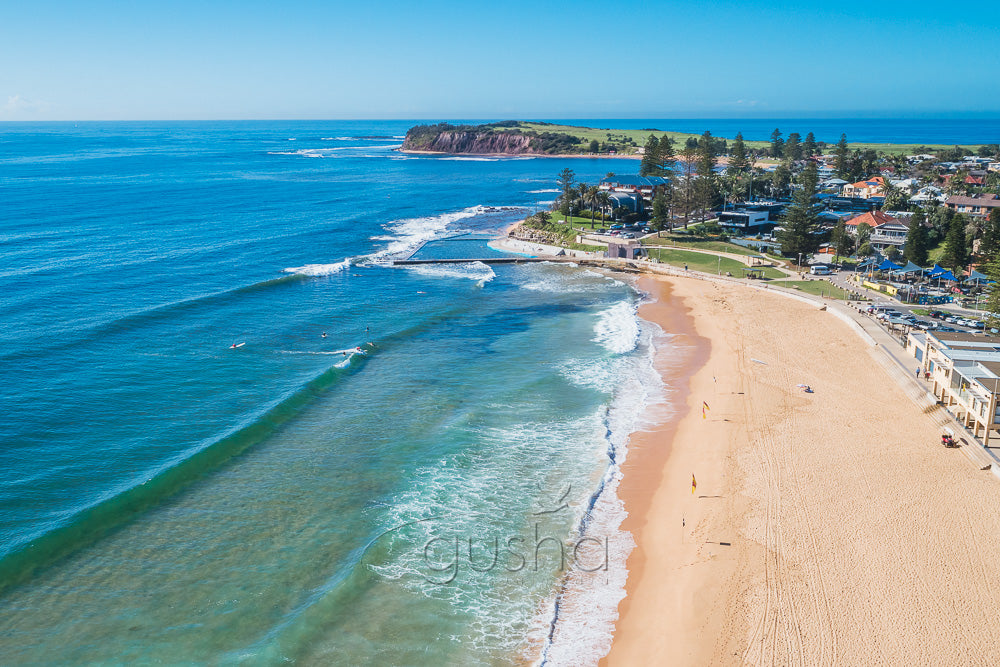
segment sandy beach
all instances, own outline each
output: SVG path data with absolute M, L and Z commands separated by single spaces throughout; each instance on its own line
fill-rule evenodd
M 629 560 L 628 595 L 622 603 L 613 646 L 603 665 L 790 664 L 794 665 L 873 664 L 885 665 L 996 664 L 1000 661 L 1000 584 L 995 568 L 1000 562 L 1000 483 L 957 451 L 941 448 L 935 421 L 911 400 L 874 357 L 882 352 L 866 343 L 844 323 L 815 306 L 749 287 L 686 278 L 646 277 L 639 286 L 658 297 L 639 313 L 676 334 L 672 344 L 686 348 L 686 370 L 664 363 L 660 370 L 688 409 L 678 421 L 634 435 L 621 490 L 637 545 Z

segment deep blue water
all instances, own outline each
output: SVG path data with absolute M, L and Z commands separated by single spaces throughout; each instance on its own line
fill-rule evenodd
M 554 566 L 476 571 L 464 558 L 452 582 L 438 582 L 451 538 L 503 539 L 540 533 L 564 542 L 578 535 L 591 502 L 599 503 L 587 534 L 616 535 L 613 452 L 620 448 L 656 384 L 648 363 L 653 334 L 634 317 L 638 294 L 622 282 L 570 267 L 464 265 L 407 269 L 384 265 L 387 254 L 462 232 L 491 235 L 547 200 L 564 165 L 593 183 L 607 172 L 606 161 L 536 159 L 478 160 L 404 156 L 393 151 L 409 122 L 241 122 L 237 123 L 57 123 L 0 125 L 0 654 L 5 662 L 207 662 L 307 660 L 340 664 L 488 664 L 530 654 L 545 643 L 553 598 L 566 577 Z M 496 254 L 475 236 L 428 244 L 421 257 Z M 612 611 L 623 581 L 620 577 L 594 596 Z M 606 637 L 594 632 L 574 649 L 597 656 Z

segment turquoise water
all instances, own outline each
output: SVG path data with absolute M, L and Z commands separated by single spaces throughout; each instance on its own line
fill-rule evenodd
M 663 392 L 650 363 L 653 347 L 670 343 L 634 316 L 641 295 L 623 281 L 564 265 L 391 267 L 385 260 L 431 239 L 417 256 L 490 256 L 484 239 L 552 197 L 556 174 L 566 165 L 595 182 L 608 168 L 598 160 L 472 160 L 403 156 L 393 151 L 408 123 L 337 123 L 9 124 L 1 127 L 0 294 L 0 654 L 5 662 L 316 662 L 326 664 L 494 664 L 544 655 L 552 664 L 594 661 L 606 648 L 630 542 L 617 528 L 624 513 L 614 494 L 627 435 Z

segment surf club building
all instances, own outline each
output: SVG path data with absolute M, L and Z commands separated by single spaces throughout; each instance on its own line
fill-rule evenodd
M 991 435 L 1000 430 L 1000 337 L 960 332 L 912 331 L 906 337 L 906 348 L 920 364 L 921 374 L 929 374 L 929 380 L 934 397 L 968 429 L 988 447 Z

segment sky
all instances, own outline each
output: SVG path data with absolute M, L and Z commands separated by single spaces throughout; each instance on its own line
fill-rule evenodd
M 0 3 L 0 120 L 381 119 L 766 117 L 871 115 L 888 117 L 1000 115 L 1000 0 L 971 0 L 953 5 L 923 0 L 866 2 L 725 0 L 689 1 L 461 2 L 450 0 L 345 2 L 341 0 L 196 1 L 10 0 Z

